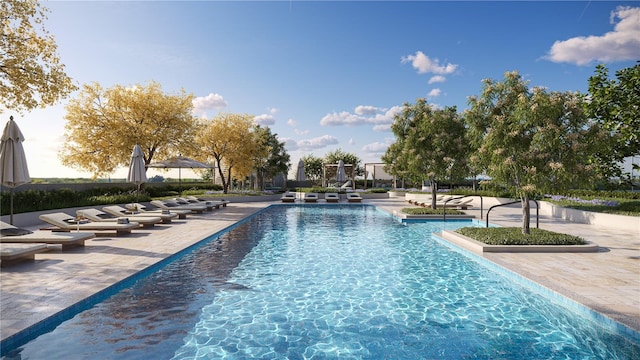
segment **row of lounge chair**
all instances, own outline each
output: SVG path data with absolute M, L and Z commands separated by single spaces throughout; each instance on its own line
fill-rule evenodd
M 156 209 L 150 209 L 139 203 L 128 204 L 124 207 L 114 205 L 102 207 L 102 209 L 88 208 L 76 210 L 76 216 L 61 212 L 54 212 L 40 215 L 39 219 L 47 223 L 48 227 L 33 231 L 26 229 L 22 229 L 0 221 L 0 265 L 4 266 L 20 261 L 34 259 L 35 254 L 49 250 L 48 244 L 62 245 L 62 250 L 85 245 L 85 241 L 100 235 L 117 235 L 128 234 L 141 227 L 152 227 L 159 223 L 170 224 L 174 218 L 185 219 L 188 214 L 200 213 L 222 207 L 226 207 L 229 202 L 225 200 L 219 201 L 213 201 L 194 198 L 181 198 L 159 201 Z
M 319 198 L 317 193 L 304 193 L 302 200 L 306 203 L 314 203 L 318 202 Z M 336 203 L 340 201 L 339 193 L 325 193 L 324 198 L 327 203 Z M 281 200 L 282 202 L 291 203 L 295 202 L 297 198 L 296 193 L 287 192 L 282 195 Z M 348 202 L 361 202 L 362 198 L 360 194 L 352 192 L 353 193 L 347 193 L 346 198 Z
M 442 207 L 457 209 L 465 210 L 474 206 L 472 204 L 473 200 L 472 198 L 460 199 L 449 196 L 437 196 L 436 199 L 436 207 L 439 208 L 444 208 Z M 431 207 L 432 203 L 431 198 L 420 200 L 407 200 L 410 204 L 423 207 Z

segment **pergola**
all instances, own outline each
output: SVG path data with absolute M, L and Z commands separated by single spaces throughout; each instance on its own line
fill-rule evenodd
M 338 164 L 323 164 L 322 185 L 324 187 L 329 187 L 329 181 L 333 179 L 335 184 L 337 181 L 336 176 L 337 174 Z M 355 168 L 353 164 L 344 164 L 345 174 L 347 175 L 347 179 L 351 182 L 351 188 L 355 190 Z M 341 187 L 344 185 L 340 184 L 336 187 Z

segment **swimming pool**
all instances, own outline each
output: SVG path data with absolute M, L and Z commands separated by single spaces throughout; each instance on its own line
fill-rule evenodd
M 293 206 L 271 207 L 136 283 L 7 355 L 5 359 L 94 358 L 214 359 L 267 358 L 459 359 L 464 358 L 488 359 L 557 358 L 631 359 L 640 355 L 640 347 L 512 282 L 476 261 L 441 244 L 430 235 L 434 232 L 470 225 L 470 221 L 431 222 L 404 224 L 370 206 Z

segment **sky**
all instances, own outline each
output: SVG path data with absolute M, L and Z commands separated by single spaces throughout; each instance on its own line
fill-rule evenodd
M 586 91 L 597 64 L 606 64 L 612 78 L 617 70 L 633 66 L 640 57 L 640 4 L 636 1 L 528 1 L 434 1 L 347 1 L 339 2 L 315 1 L 194 1 L 53 1 L 42 3 L 51 10 L 44 25 L 54 36 L 66 71 L 77 86 L 97 82 L 104 88 L 159 82 L 166 94 L 177 94 L 182 89 L 194 95 L 194 116 L 211 118 L 220 113 L 254 114 L 256 123 L 272 128 L 291 156 L 291 178 L 299 158 L 310 154 L 319 157 L 338 149 L 357 155 L 363 163 L 377 163 L 394 138 L 389 126 L 404 104 L 423 98 L 437 107 L 456 106 L 460 112 L 467 108 L 467 97 L 481 94 L 483 79 L 501 80 L 507 71 L 518 71 L 531 86 L 542 86 L 552 91 Z M 55 105 L 19 114 L 5 109 L 1 115 L 5 123 L 12 114 L 26 137 L 24 145 L 31 178 L 70 177 L 90 178 L 92 174 L 61 165 L 58 154 L 65 141 L 65 103 L 79 95 L 77 91 Z M 177 173 L 149 169 L 147 176 L 177 177 Z M 127 170 L 125 166 L 112 174 L 112 178 L 126 178 Z

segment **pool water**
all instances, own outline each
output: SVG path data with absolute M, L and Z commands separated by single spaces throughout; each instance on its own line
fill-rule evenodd
M 395 359 L 631 359 L 640 357 L 640 347 L 508 280 L 472 259 L 441 244 L 430 236 L 433 232 L 473 225 L 471 221 L 430 222 L 403 224 L 371 206 L 293 206 L 272 207 L 223 234 L 150 276 L 110 297 L 7 355 L 5 359 L 93 358 L 110 359 Z

